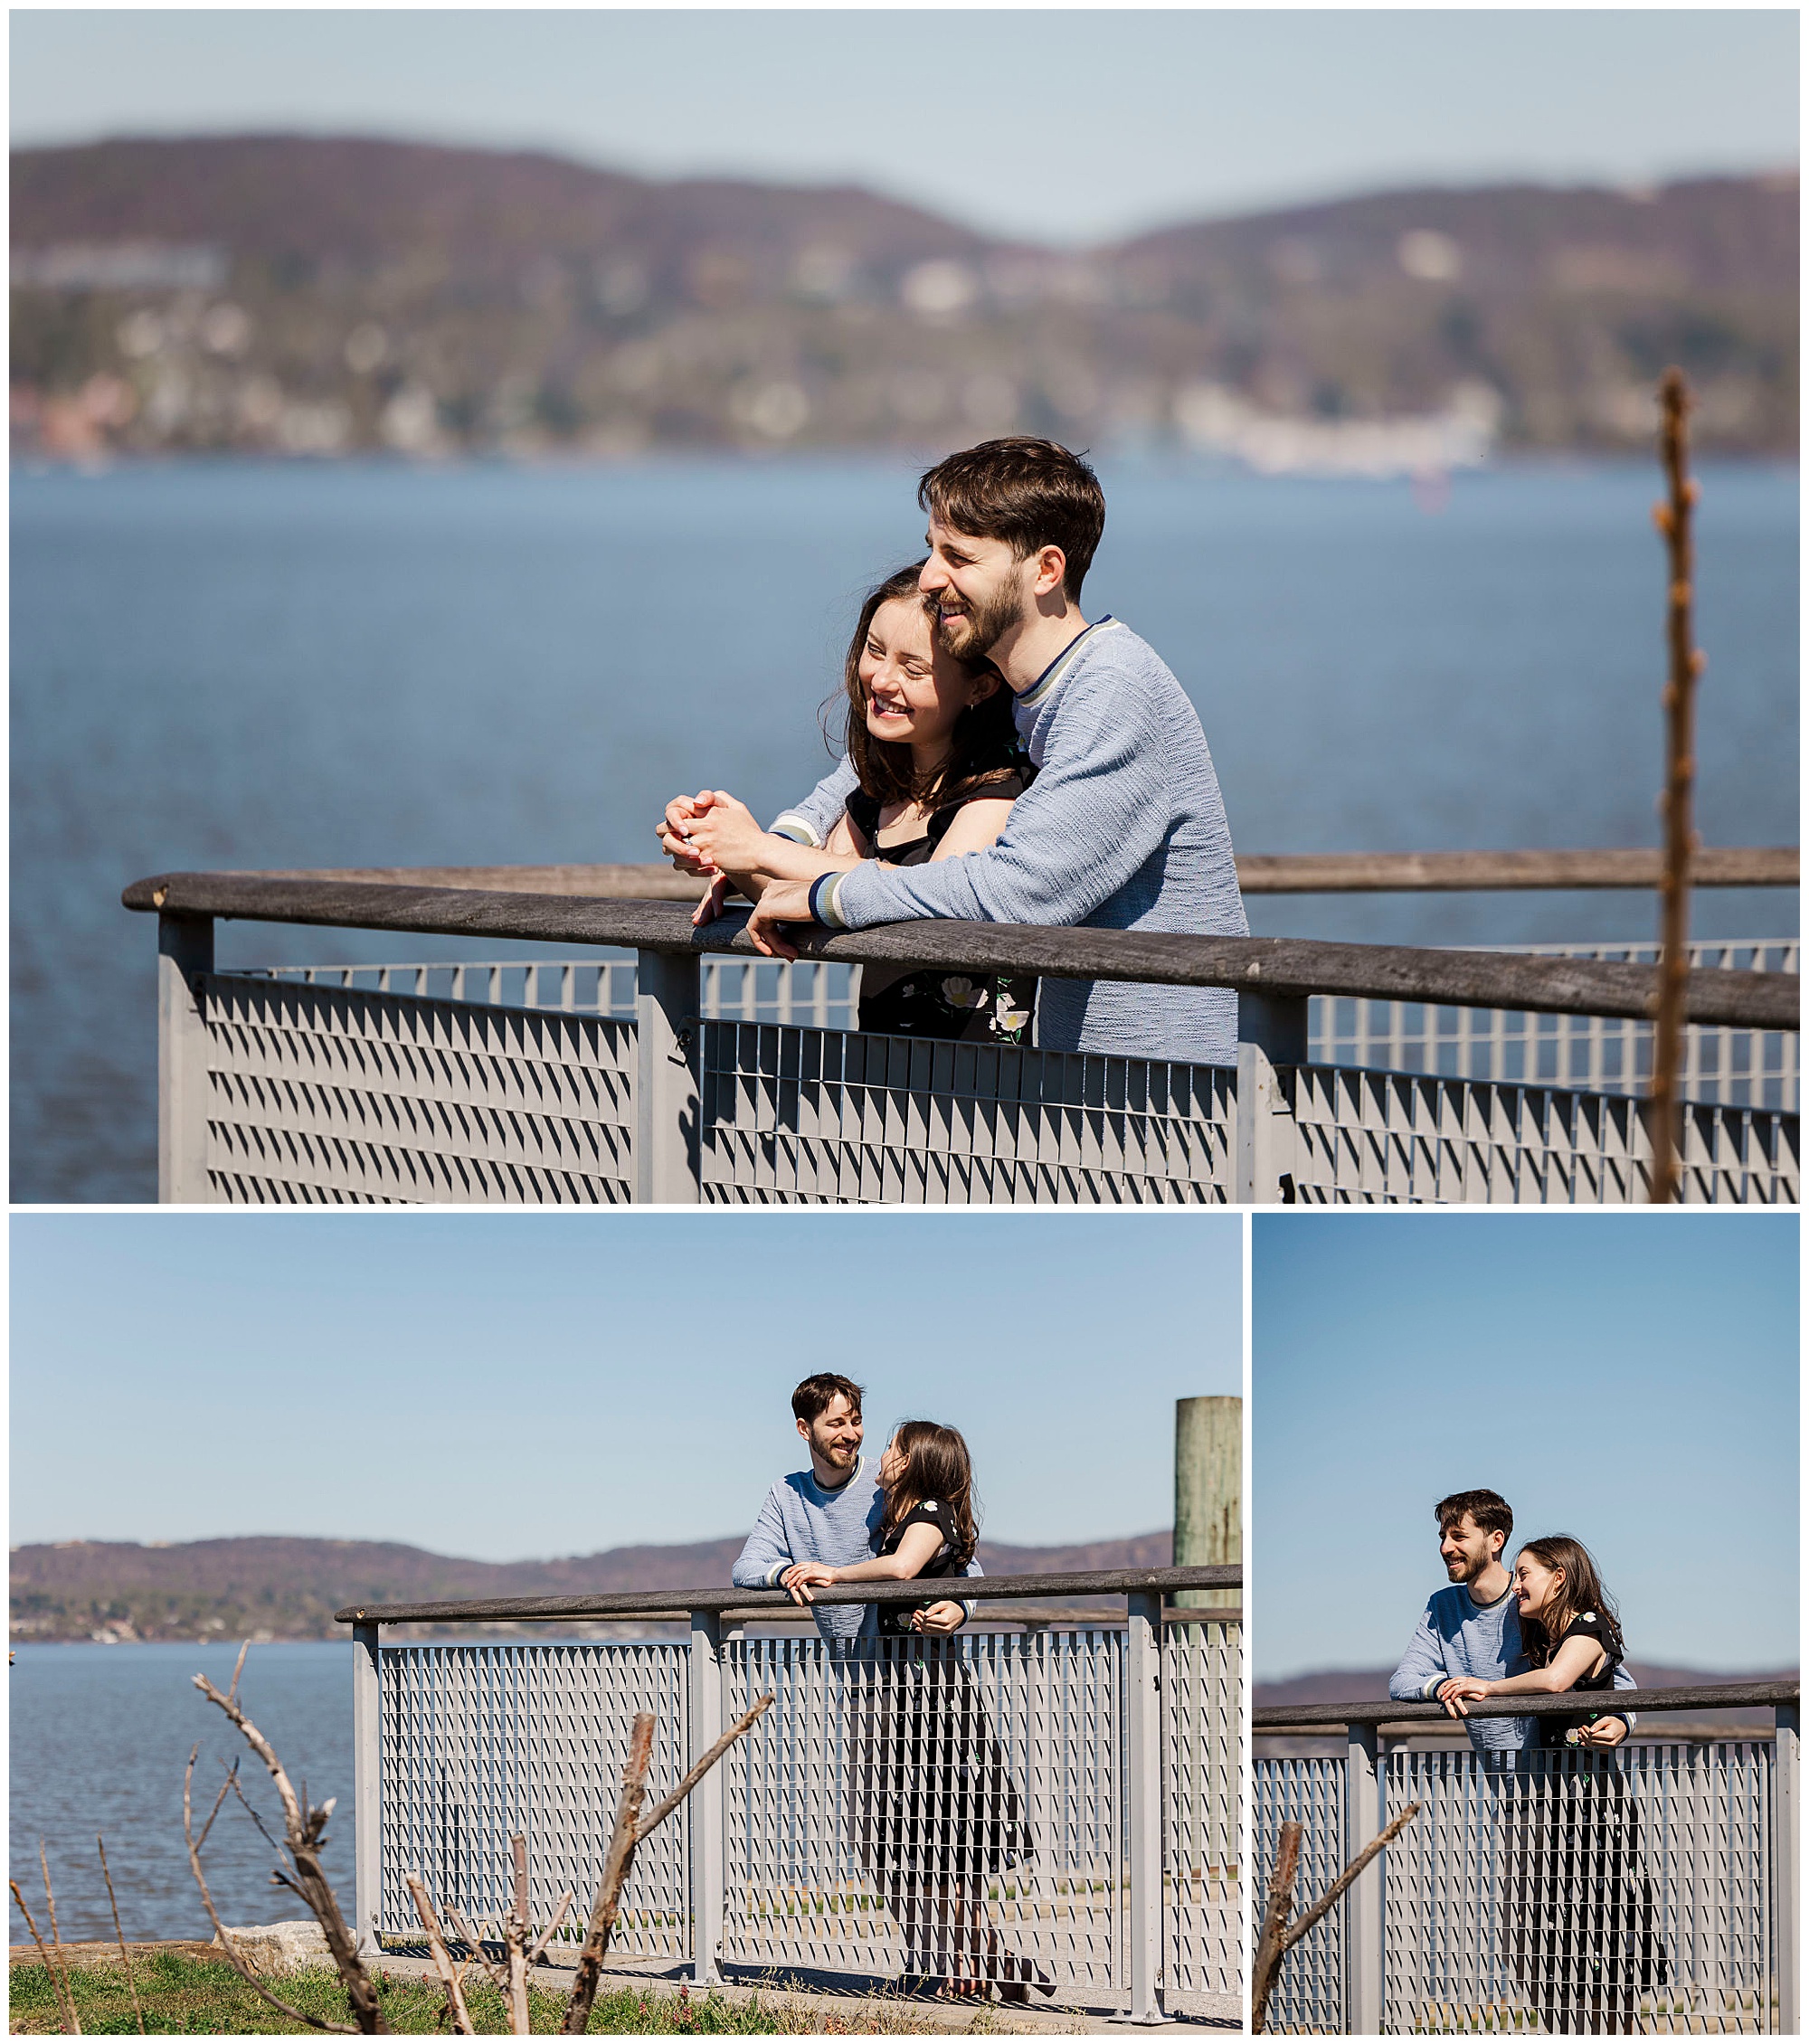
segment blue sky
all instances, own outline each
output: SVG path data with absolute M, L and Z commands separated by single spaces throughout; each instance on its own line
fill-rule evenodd
M 748 1527 L 770 1482 L 801 1462 L 788 1401 L 800 1377 L 835 1367 L 867 1385 L 869 1441 L 905 1416 L 939 1418 L 968 1434 L 991 1536 L 1038 1544 L 1130 1535 L 1171 1525 L 1173 1401 L 1241 1389 L 1242 1250 L 1236 1217 L 1198 1215 L 578 1215 L 444 1213 L 381 1215 L 15 1215 L 12 1221 L 12 1540 L 186 1538 L 257 1533 L 395 1539 L 451 1554 L 500 1560 L 727 1536 Z
M 1595 1552 L 1635 1657 L 1729 1671 L 1789 1665 L 1798 1653 L 1798 1227 L 1795 1215 L 1460 1213 L 1417 1216 L 1257 1216 L 1253 1243 L 1253 1654 L 1259 1680 L 1314 1669 L 1393 1664 L 1442 1573 L 1431 1506 L 1455 1489 L 1492 1488 L 1508 1498 L 1520 1537 L 1568 1531 Z
M 1179 219 L 1422 182 L 1640 181 L 1794 163 L 1797 147 L 1797 16 L 1790 10 L 1004 10 L 757 9 L 15 11 L 10 17 L 14 147 L 132 134 L 286 130 L 372 133 L 458 143 L 542 148 L 656 175 L 724 174 L 803 183 L 857 181 L 996 232 L 1059 242 L 1108 238 Z

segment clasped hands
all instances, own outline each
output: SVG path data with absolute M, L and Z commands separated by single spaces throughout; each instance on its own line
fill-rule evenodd
M 787 1590 L 794 1603 L 806 1605 L 815 1602 L 810 1594 L 811 1585 L 829 1585 L 843 1579 L 838 1568 L 817 1562 L 794 1563 L 780 1578 L 781 1585 Z M 952 1633 L 959 1627 L 965 1614 L 961 1604 L 945 1600 L 912 1613 L 912 1628 L 921 1632 Z
M 1467 1701 L 1500 1696 L 1504 1693 L 1493 1682 L 1479 1678 L 1465 1677 L 1448 1680 L 1435 1691 L 1437 1699 L 1453 1718 L 1468 1718 Z M 1625 1720 L 1611 1716 L 1579 1729 L 1578 1743 L 1593 1746 L 1611 1748 L 1622 1743 L 1629 1734 Z
M 772 957 L 793 960 L 799 953 L 780 930 L 784 922 L 810 922 L 810 883 L 761 877 L 761 861 L 768 838 L 748 807 L 725 790 L 704 789 L 695 797 L 677 797 L 668 803 L 655 835 L 678 871 L 708 879 L 709 885 L 692 916 L 693 925 L 699 928 L 717 919 L 731 885 L 740 884 L 756 898 L 747 932 L 756 949 Z

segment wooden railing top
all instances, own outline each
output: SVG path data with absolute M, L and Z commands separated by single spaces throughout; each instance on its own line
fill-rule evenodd
M 844 933 L 801 932 L 805 955 L 830 960 L 1057 977 L 1227 988 L 1246 994 L 1286 998 L 1321 994 L 1527 1011 L 1645 1018 L 1653 1015 L 1658 977 L 1655 967 L 1582 960 L 1281 938 L 1256 938 L 924 920 Z M 135 881 L 121 896 L 128 909 L 179 917 L 211 917 L 686 952 L 756 956 L 738 913 L 696 931 L 681 903 L 243 874 L 177 872 Z M 1700 969 L 1689 974 L 1686 1017 L 1699 1024 L 1795 1030 L 1800 1019 L 1796 975 Z
M 710 1586 L 688 1591 L 657 1590 L 571 1596 L 432 1601 L 403 1604 L 347 1605 L 334 1613 L 336 1623 L 357 1624 L 382 1624 L 427 1621 L 464 1623 L 547 1621 L 639 1617 L 680 1611 L 796 1613 L 800 1609 L 783 1591 L 762 1592 L 730 1586 Z M 953 1579 L 929 1585 L 919 1580 L 823 1585 L 813 1589 L 813 1601 L 824 1604 L 921 1602 L 929 1586 L 992 1601 L 1096 1595 L 1148 1595 L 1183 1590 L 1229 1590 L 1242 1587 L 1242 1568 L 1235 1565 L 1019 1575 Z
M 1240 889 L 1246 894 L 1420 892 L 1655 889 L 1662 876 L 1662 853 L 1654 848 L 1587 848 L 1578 849 L 1465 850 L 1425 853 L 1330 853 L 1239 856 L 1236 862 Z M 354 881 L 593 897 L 696 902 L 703 884 L 662 863 L 633 864 L 345 868 L 269 871 L 262 877 Z M 1691 885 L 1698 887 L 1787 888 L 1800 885 L 1800 852 L 1795 847 L 1697 848 L 1691 858 Z
M 1469 1700 L 1468 1710 L 1473 1718 L 1494 1718 L 1576 1714 L 1580 1708 L 1610 1711 L 1663 1712 L 1718 1705 L 1729 1708 L 1796 1703 L 1800 1684 L 1794 1679 L 1744 1683 L 1696 1685 L 1665 1689 L 1589 1692 L 1583 1698 L 1573 1692 Z M 1383 1724 L 1456 1723 L 1437 1702 L 1364 1699 L 1320 1705 L 1267 1707 L 1252 1711 L 1252 1732 L 1303 1730 L 1311 1727 Z

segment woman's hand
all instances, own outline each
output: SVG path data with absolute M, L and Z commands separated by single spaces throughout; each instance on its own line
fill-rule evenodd
M 967 1615 L 962 1604 L 945 1600 L 913 1613 L 911 1623 L 913 1629 L 921 1633 L 951 1634 L 961 1626 Z
M 1613 1748 L 1624 1742 L 1629 1735 L 1629 1728 L 1624 1719 L 1609 1716 L 1579 1729 L 1578 1744 L 1599 1748 Z
M 715 798 L 714 791 L 706 790 L 694 798 L 679 797 L 669 802 L 656 832 L 663 851 L 680 871 L 699 875 L 708 875 L 714 869 L 708 860 L 693 846 L 692 839 L 698 819 L 706 813 Z
M 712 877 L 705 894 L 694 911 L 692 921 L 694 927 L 702 927 L 715 920 L 720 915 L 725 897 L 732 884 L 729 875 L 719 873 Z
M 1489 1681 L 1469 1677 L 1452 1679 L 1441 1685 L 1435 1694 L 1451 1717 L 1466 1718 L 1469 1714 L 1465 1699 L 1486 1699 L 1494 1693 L 1494 1685 Z
M 688 844 L 694 854 L 706 860 L 715 869 L 727 872 L 748 871 L 760 867 L 768 836 L 745 805 L 724 790 L 710 790 L 707 804 L 700 806 L 688 825 Z
M 810 1594 L 810 1586 L 832 1585 L 839 1580 L 838 1570 L 822 1563 L 811 1561 L 793 1565 L 781 1577 L 781 1585 L 788 1591 L 795 1604 L 808 1604 L 815 1601 Z

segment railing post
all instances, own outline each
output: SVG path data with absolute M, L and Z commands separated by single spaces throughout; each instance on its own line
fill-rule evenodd
M 1238 993 L 1238 1064 L 1235 1199 L 1238 1204 L 1276 1204 L 1284 1198 L 1283 1177 L 1293 1172 L 1292 1104 L 1275 1067 L 1304 1065 L 1308 1056 L 1308 998 Z
M 207 1199 L 208 1038 L 202 1002 L 201 978 L 213 970 L 213 919 L 161 914 L 158 919 L 158 1196 L 159 1203 L 199 1203 Z
M 725 1786 L 729 1763 L 725 1755 L 687 1799 L 691 1827 L 690 1853 L 693 1980 L 699 1987 L 719 1985 L 725 1882 Z M 721 1736 L 725 1727 L 720 1619 L 716 1613 L 693 1610 L 690 1614 L 689 1697 L 690 1742 L 689 1763 L 694 1764 Z
M 1775 1924 L 1778 2001 L 1777 2032 L 1786 2035 L 1799 2034 L 1801 2029 L 1799 1897 L 1800 1894 L 1800 1702 L 1775 1706 L 1773 1854 L 1776 1871 Z
M 1161 1955 L 1162 1838 L 1160 1673 L 1160 1593 L 1129 1593 L 1125 1677 L 1129 1784 L 1129 1870 L 1128 1924 L 1132 2005 L 1124 2020 L 1136 2024 L 1160 2024 L 1164 2020 L 1158 1992 Z
M 1358 2035 L 1380 2033 L 1383 2011 L 1384 1912 L 1382 1854 L 1378 1854 L 1346 1893 L 1347 2031 Z M 1381 1829 L 1379 1736 L 1377 1726 L 1347 1725 L 1346 1828 L 1345 1854 L 1347 1865 L 1377 1836 Z
M 638 954 L 636 1000 L 638 1050 L 634 1134 L 633 1197 L 636 1203 L 696 1204 L 699 1198 L 698 1118 L 698 1063 L 700 998 L 699 957 L 694 952 L 668 953 L 642 948 Z
M 354 1823 L 355 1939 L 358 1952 L 368 1956 L 379 1951 L 377 1930 L 382 1892 L 381 1774 L 379 1653 L 381 1628 L 373 1623 L 355 1627 L 353 1721 L 355 1748 Z

